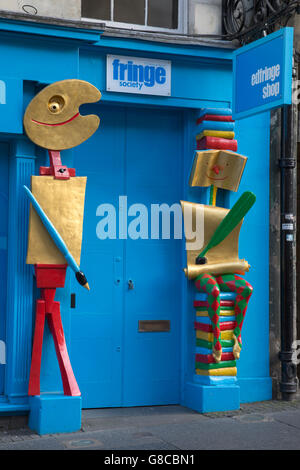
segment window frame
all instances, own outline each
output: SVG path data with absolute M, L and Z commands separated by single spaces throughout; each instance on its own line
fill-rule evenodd
M 122 29 L 127 29 L 139 31 L 144 32 L 159 32 L 173 34 L 187 34 L 188 28 L 188 0 L 178 0 L 178 28 L 174 29 L 170 28 L 164 28 L 152 26 L 135 24 L 129 23 L 117 22 L 109 20 L 104 20 L 93 18 L 81 17 L 81 21 L 97 23 L 103 23 L 107 26 Z M 145 22 L 147 22 L 148 14 L 148 0 L 145 0 Z M 114 0 L 110 0 L 111 4 L 111 18 L 113 18 L 114 6 Z

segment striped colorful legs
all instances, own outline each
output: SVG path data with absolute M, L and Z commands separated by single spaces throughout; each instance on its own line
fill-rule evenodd
M 196 278 L 196 287 L 199 291 L 207 294 L 207 302 L 205 302 L 208 314 L 212 324 L 213 340 L 213 348 L 212 353 L 216 363 L 221 361 L 222 354 L 221 337 L 221 330 L 219 322 L 220 316 L 220 308 L 221 304 L 220 297 L 220 292 L 232 292 L 236 293 L 236 297 L 234 307 L 236 325 L 234 329 L 233 337 L 235 342 L 233 352 L 235 359 L 239 359 L 242 344 L 241 335 L 241 331 L 249 300 L 252 294 L 253 288 L 248 282 L 234 274 L 226 274 L 215 277 L 209 274 L 203 274 Z
M 234 335 L 235 345 L 233 351 L 236 359 L 239 359 L 241 349 L 242 345 L 241 332 L 243 324 L 249 301 L 253 291 L 252 287 L 247 281 L 240 277 L 234 274 L 225 274 L 215 278 L 218 284 L 223 292 L 236 292 L 235 310 L 235 314 L 237 325 L 234 331 Z
M 204 292 L 208 295 L 207 300 L 207 308 L 208 314 L 212 323 L 213 337 L 213 348 L 212 353 L 214 358 L 216 362 L 220 362 L 222 354 L 222 348 L 220 340 L 221 333 L 219 324 L 220 308 L 220 290 L 216 278 L 209 274 L 202 274 L 196 278 L 196 287 L 200 292 Z

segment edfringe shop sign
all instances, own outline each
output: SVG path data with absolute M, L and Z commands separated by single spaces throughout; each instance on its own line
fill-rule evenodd
M 274 33 L 238 49 L 233 54 L 233 118 L 238 119 L 246 117 L 278 107 L 291 104 L 292 100 L 292 75 L 293 53 L 293 28 L 282 28 Z
M 132 93 L 141 94 L 167 96 L 171 96 L 171 61 L 166 61 L 153 59 L 132 57 L 118 56 L 107 55 L 107 69 L 106 90 L 112 92 Z

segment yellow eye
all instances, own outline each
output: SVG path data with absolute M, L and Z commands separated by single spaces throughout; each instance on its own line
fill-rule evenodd
M 65 104 L 65 101 L 63 97 L 58 95 L 56 95 L 51 98 L 48 103 L 48 108 L 50 112 L 55 114 L 56 113 L 61 112 Z

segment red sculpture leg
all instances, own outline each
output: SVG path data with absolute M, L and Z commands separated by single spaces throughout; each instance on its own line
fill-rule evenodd
M 73 372 L 69 357 L 65 340 L 63 328 L 61 320 L 60 311 L 60 306 L 59 302 L 54 302 L 53 305 L 52 312 L 47 315 L 48 322 L 54 341 L 56 352 L 57 358 L 58 360 L 62 378 L 64 394 L 70 396 L 80 396 L 81 394 Z
M 28 395 L 32 396 L 36 395 L 40 395 L 40 373 L 41 367 L 42 349 L 45 318 L 46 311 L 45 310 L 45 300 L 37 300 L 36 305 L 36 313 L 35 328 L 33 346 L 32 353 L 32 357 L 29 381 Z
M 66 271 L 67 265 L 36 265 L 35 268 L 36 273 L 37 287 L 41 289 L 41 295 L 42 299 L 37 301 L 35 329 L 29 384 L 29 395 L 40 395 L 40 377 L 42 350 L 43 337 L 45 317 L 47 315 L 48 322 L 53 338 L 62 378 L 64 394 L 71 396 L 80 396 L 81 394 L 73 372 L 68 354 L 60 314 L 60 304 L 54 300 L 57 287 L 64 287 Z

